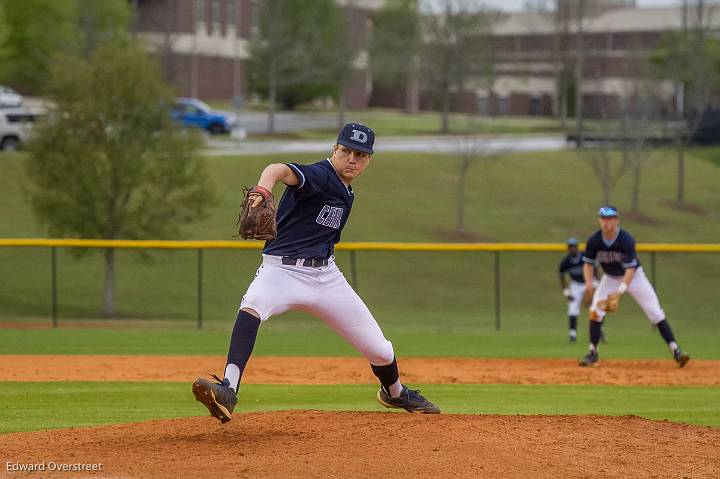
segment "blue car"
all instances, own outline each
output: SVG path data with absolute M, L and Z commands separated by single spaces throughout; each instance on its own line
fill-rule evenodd
M 187 127 L 197 127 L 205 130 L 214 135 L 228 133 L 234 126 L 236 122 L 236 115 L 231 112 L 216 111 L 200 100 L 193 98 L 177 98 L 171 110 L 171 117 L 176 121 Z

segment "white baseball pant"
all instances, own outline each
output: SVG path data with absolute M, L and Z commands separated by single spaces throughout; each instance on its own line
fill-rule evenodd
M 311 267 L 292 265 L 283 265 L 281 256 L 263 255 L 263 261 L 241 302 L 241 308 L 249 308 L 257 312 L 262 322 L 266 321 L 272 316 L 291 310 L 299 310 L 306 311 L 320 318 L 355 348 L 373 365 L 380 366 L 391 364 L 394 358 L 392 343 L 386 339 L 376 321 L 362 300 L 352 288 L 331 257 L 325 267 Z
M 568 301 L 567 310 L 568 316 L 578 316 L 580 313 L 584 291 L 584 283 L 582 283 L 571 280 L 568 288 L 572 299 Z
M 642 267 L 638 267 L 636 270 L 632 280 L 628 286 L 627 292 L 634 298 L 652 324 L 657 324 L 665 319 L 665 314 L 660 304 L 656 293 L 646 276 Z M 598 302 L 607 298 L 609 294 L 617 290 L 622 280 L 622 276 L 611 276 L 604 274 L 594 294 L 592 304 L 590 310 L 596 314 L 599 318 L 603 318 L 606 312 L 598 307 Z

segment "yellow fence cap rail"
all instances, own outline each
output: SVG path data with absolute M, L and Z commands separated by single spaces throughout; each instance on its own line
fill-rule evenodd
M 0 239 L 0 247 L 62 247 L 107 248 L 160 249 L 228 249 L 261 250 L 264 244 L 260 241 L 216 240 L 182 241 L 170 240 L 113 240 L 91 239 L 51 239 L 41 238 L 19 239 Z M 473 243 L 387 242 L 345 242 L 337 245 L 338 251 L 397 251 L 422 252 L 564 252 L 567 246 L 563 243 Z M 684 244 L 662 243 L 644 243 L 637 246 L 639 252 L 720 253 L 720 244 Z

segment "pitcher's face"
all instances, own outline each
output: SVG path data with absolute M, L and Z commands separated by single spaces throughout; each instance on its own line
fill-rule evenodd
M 364 152 L 357 151 L 340 144 L 336 144 L 333 149 L 333 153 L 331 161 L 338 174 L 344 182 L 349 184 L 354 179 L 361 174 L 371 161 L 372 155 Z

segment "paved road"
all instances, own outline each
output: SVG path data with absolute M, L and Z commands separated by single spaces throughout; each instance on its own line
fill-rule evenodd
M 449 153 L 464 151 L 474 151 L 480 154 L 489 154 L 503 152 L 538 151 L 556 151 L 568 148 L 564 136 L 559 135 L 549 135 L 547 136 L 525 136 L 469 137 L 394 137 L 378 138 L 375 145 L 376 154 L 387 152 Z M 252 141 L 237 142 L 226 139 L 208 139 L 205 152 L 207 156 L 253 155 L 279 153 L 330 153 L 333 140 L 298 140 Z
M 281 112 L 275 113 L 275 130 L 279 133 L 286 133 L 304 129 L 334 128 L 337 123 L 337 115 L 333 113 Z M 238 113 L 238 125 L 243 128 L 249 133 L 256 133 L 263 134 L 267 132 L 268 116 L 266 112 L 250 112 L 244 111 Z

